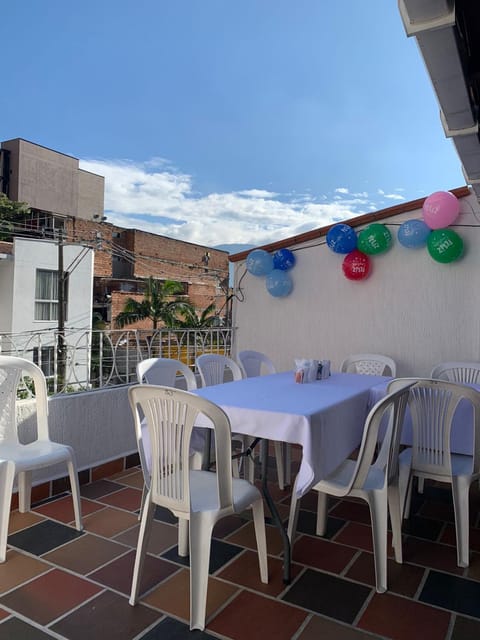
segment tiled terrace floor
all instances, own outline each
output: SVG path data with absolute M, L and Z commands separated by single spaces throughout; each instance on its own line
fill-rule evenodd
M 137 514 L 141 498 L 141 475 L 138 467 L 82 487 L 85 532 L 80 534 L 72 527 L 73 513 L 69 494 L 35 506 L 30 514 L 12 513 L 7 561 L 0 568 L 0 640 L 45 640 L 52 637 L 73 640 L 132 640 L 221 638 L 235 640 L 324 640 L 362 640 L 384 638 L 400 640 L 468 640 L 480 637 L 480 564 L 479 489 L 472 486 L 471 566 L 465 570 L 457 568 L 452 509 L 448 489 L 426 487 L 425 499 L 415 498 L 412 519 L 404 526 L 404 565 L 389 561 L 389 591 L 381 595 L 375 593 L 372 548 L 367 506 L 350 501 L 332 502 L 327 540 L 314 535 L 315 494 L 303 498 L 298 537 L 293 552 L 293 581 L 288 587 L 282 583 L 281 541 L 275 526 L 267 526 L 270 584 L 260 583 L 252 525 L 249 519 L 233 516 L 221 521 L 214 531 L 208 598 L 207 626 L 204 632 L 188 630 L 189 603 L 188 570 L 176 553 L 177 525 L 167 513 L 157 512 L 139 605 L 130 608 L 128 600 L 138 527 Z M 289 491 L 281 492 L 272 481 L 272 490 L 283 518 L 288 516 Z

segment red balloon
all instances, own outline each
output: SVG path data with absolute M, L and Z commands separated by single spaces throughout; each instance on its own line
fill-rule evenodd
M 351 280 L 361 280 L 367 278 L 370 272 L 371 264 L 370 258 L 365 254 L 356 249 L 345 256 L 342 265 L 344 275 Z

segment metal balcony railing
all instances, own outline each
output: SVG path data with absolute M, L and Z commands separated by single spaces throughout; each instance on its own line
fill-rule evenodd
M 23 357 L 34 362 L 40 366 L 46 375 L 51 394 L 79 391 L 83 391 L 136 382 L 136 366 L 139 361 L 152 357 L 164 357 L 177 359 L 187 364 L 195 372 L 195 360 L 198 355 L 211 352 L 230 355 L 233 328 L 218 327 L 206 329 L 113 330 L 66 330 L 64 334 L 64 351 L 59 350 L 59 331 L 53 330 L 16 334 L 0 333 L 0 354 Z

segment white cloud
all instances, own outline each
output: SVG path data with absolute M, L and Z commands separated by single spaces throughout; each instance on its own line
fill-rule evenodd
M 384 196 L 385 198 L 399 201 L 404 201 L 405 199 L 405 197 L 401 195 L 397 194 L 384 194 Z
M 338 221 L 351 218 L 374 207 L 363 192 L 348 199 L 335 200 L 335 196 L 330 199 L 320 196 L 321 202 L 316 201 L 312 196 L 303 194 L 280 194 L 261 189 L 250 189 L 237 192 L 198 194 L 193 188 L 192 177 L 174 168 L 164 158 L 154 158 L 139 164 L 128 160 L 83 160 L 80 164 L 81 168 L 105 176 L 105 212 L 110 223 L 123 227 L 140 229 L 178 239 L 209 246 L 231 243 L 241 243 L 259 245 L 275 241 Z M 349 189 L 341 187 L 334 192 L 349 194 Z

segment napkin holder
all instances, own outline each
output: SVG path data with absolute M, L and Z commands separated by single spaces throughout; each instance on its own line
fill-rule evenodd
M 328 378 L 330 374 L 330 360 L 303 359 L 295 359 L 295 383 L 303 383 L 312 382 L 316 380 Z

